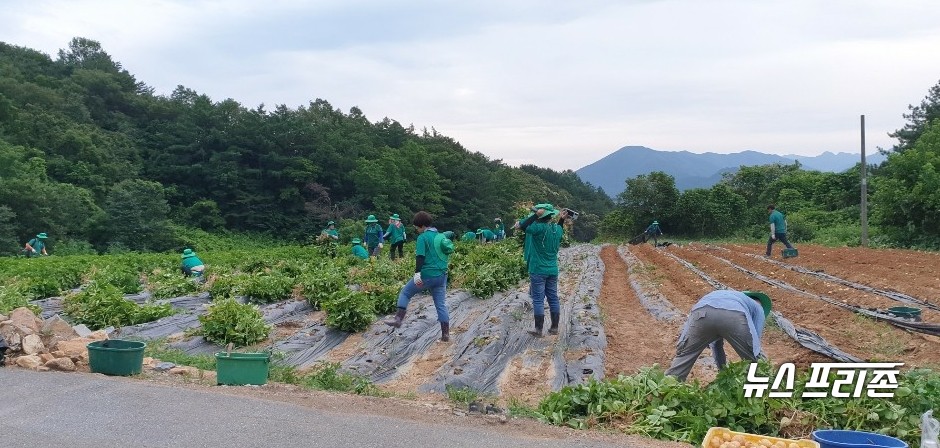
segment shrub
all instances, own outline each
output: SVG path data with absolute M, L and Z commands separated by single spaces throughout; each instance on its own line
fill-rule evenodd
M 250 345 L 265 340 L 272 327 L 264 322 L 261 312 L 256 305 L 242 304 L 233 299 L 223 299 L 213 303 L 206 314 L 198 317 L 202 326 L 201 333 L 206 340 L 223 345 L 231 343 L 238 347 Z
M 348 332 L 359 332 L 365 330 L 375 319 L 374 306 L 368 294 L 361 292 L 344 289 L 334 295 L 328 300 L 321 303 L 327 314 L 326 323 L 328 327 Z
M 174 314 L 174 309 L 168 304 L 155 304 L 139 305 L 123 298 L 119 289 L 111 284 L 93 282 L 88 283 L 83 290 L 77 293 L 68 295 L 65 299 L 63 305 L 64 312 L 74 320 L 87 326 L 92 329 L 99 329 L 111 326 L 116 328 L 149 322 Z

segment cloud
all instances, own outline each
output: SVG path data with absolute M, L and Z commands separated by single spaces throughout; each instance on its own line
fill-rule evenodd
M 507 162 L 577 169 L 624 145 L 645 145 L 656 149 L 725 152 L 750 149 L 785 154 L 813 154 L 823 151 L 858 151 L 858 114 L 868 116 L 869 149 L 894 143 L 885 134 L 902 126 L 907 104 L 918 103 L 940 76 L 940 60 L 931 56 L 940 45 L 940 13 L 932 0 L 911 0 L 900 4 L 878 0 L 759 2 L 741 0 L 587 1 L 581 2 L 543 1 L 442 3 L 437 1 L 391 2 L 373 0 L 333 1 L 159 1 L 129 2 L 5 1 L 0 20 L 0 40 L 53 53 L 75 35 L 95 39 L 140 80 L 167 94 L 179 83 L 219 100 L 231 97 L 247 106 L 283 104 L 294 108 L 319 97 L 344 110 L 358 105 L 373 122 L 388 117 L 418 127 L 433 127 L 468 147 Z

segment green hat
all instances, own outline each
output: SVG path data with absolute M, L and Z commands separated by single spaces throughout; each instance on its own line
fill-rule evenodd
M 375 216 L 375 215 L 370 214 L 365 221 L 365 222 L 370 223 L 377 223 L 378 221 Z
M 761 292 L 753 291 L 743 291 L 743 295 L 744 294 L 751 298 L 759 301 L 764 311 L 765 317 L 769 316 L 772 308 L 772 302 L 770 298 L 765 294 Z
M 453 240 L 455 236 L 455 235 L 453 231 L 446 231 L 441 234 L 443 235 L 447 238 Z
M 558 210 L 556 210 L 552 204 L 546 203 L 542 203 L 534 206 L 535 210 L 541 209 L 545 209 L 546 212 L 542 215 L 540 219 L 554 216 L 558 214 Z
M 194 257 L 196 256 L 192 249 L 185 249 L 182 254 L 181 258 L 186 259 L 184 258 Z
M 397 214 L 393 214 L 389 219 L 397 221 L 400 221 L 400 218 L 398 214 L 396 213 Z
M 655 219 L 652 223 L 653 225 L 657 225 L 659 224 L 657 220 L 656 222 Z
M 38 239 L 47 239 L 47 234 L 44 232 L 40 233 L 37 236 Z
M 329 221 L 327 224 L 327 226 L 330 226 L 335 225 L 335 222 L 333 221 Z
M 355 238 L 351 241 L 353 245 L 358 245 L 362 244 L 362 242 L 360 238 Z
M 481 234 L 483 233 L 483 229 L 482 228 L 478 228 L 480 229 L 477 229 L 475 233 L 477 234 Z

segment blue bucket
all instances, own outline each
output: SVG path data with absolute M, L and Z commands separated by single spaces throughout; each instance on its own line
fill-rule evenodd
M 812 433 L 813 440 L 819 443 L 821 448 L 909 448 L 908 444 L 898 439 L 880 434 L 859 431 L 839 430 L 817 430 Z

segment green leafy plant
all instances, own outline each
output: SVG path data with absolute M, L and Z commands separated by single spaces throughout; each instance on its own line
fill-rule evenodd
M 184 276 L 178 272 L 167 272 L 159 270 L 151 273 L 148 277 L 148 288 L 155 298 L 170 298 L 186 296 L 198 293 L 200 290 L 200 284 L 190 278 Z
M 248 276 L 242 292 L 248 297 L 250 301 L 257 303 L 270 303 L 290 298 L 294 283 L 294 278 L 282 274 L 274 273 L 265 273 Z
M 374 305 L 367 294 L 347 289 L 337 293 L 329 300 L 322 304 L 323 308 L 327 314 L 326 323 L 328 327 L 348 332 L 359 332 L 367 328 L 375 319 Z
M 478 392 L 469 387 L 458 388 L 451 385 L 446 385 L 445 387 L 446 395 L 450 401 L 456 404 L 468 405 L 472 402 L 476 401 L 480 396 Z
M 220 344 L 232 343 L 239 348 L 265 340 L 272 328 L 264 322 L 261 312 L 256 305 L 242 304 L 233 299 L 222 299 L 213 303 L 206 314 L 199 317 L 201 325 L 201 334 L 208 341 Z
M 80 292 L 66 296 L 63 305 L 64 312 L 77 322 L 84 324 L 93 329 L 99 329 L 111 326 L 118 328 L 125 326 L 149 322 L 171 315 L 175 312 L 169 304 L 152 304 L 140 305 L 125 299 L 118 288 L 109 284 L 103 284 L 92 281 Z

